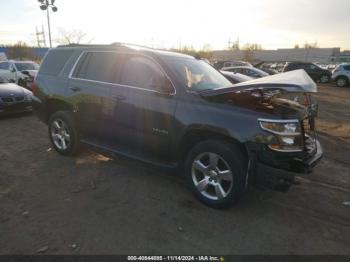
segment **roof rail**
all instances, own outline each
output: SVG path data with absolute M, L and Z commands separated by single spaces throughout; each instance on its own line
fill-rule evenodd
M 153 49 L 153 48 L 146 46 L 136 44 L 120 42 L 114 42 L 110 44 L 75 44 L 60 45 L 56 47 L 102 47 L 119 46 L 131 46 L 148 49 Z

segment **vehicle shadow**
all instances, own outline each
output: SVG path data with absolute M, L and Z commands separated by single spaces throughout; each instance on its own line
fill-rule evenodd
M 33 112 L 29 111 L 31 112 L 22 112 L 10 114 L 2 115 L 0 115 L 0 120 L 5 120 L 16 119 L 24 117 L 28 117 L 33 115 Z

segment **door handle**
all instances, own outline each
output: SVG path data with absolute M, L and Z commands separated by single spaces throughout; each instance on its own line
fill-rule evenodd
M 115 95 L 113 96 L 114 100 L 121 101 L 121 100 L 125 100 L 127 98 L 123 95 Z
M 79 87 L 70 87 L 70 88 L 73 92 L 77 92 L 81 90 Z

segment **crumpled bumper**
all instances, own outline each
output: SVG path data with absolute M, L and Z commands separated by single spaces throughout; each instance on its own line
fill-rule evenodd
M 271 187 L 274 187 L 282 182 L 293 183 L 295 176 L 310 173 L 317 164 L 321 159 L 323 155 L 323 150 L 318 140 L 315 140 L 315 151 L 314 149 L 311 155 L 307 155 L 302 158 L 296 156 L 292 157 L 288 160 L 290 164 L 288 166 L 284 165 L 278 166 L 265 163 L 255 158 L 253 163 L 255 179 L 255 184 L 260 185 Z

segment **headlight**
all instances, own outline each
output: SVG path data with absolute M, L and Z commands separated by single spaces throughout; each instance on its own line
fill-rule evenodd
M 28 102 L 32 101 L 32 94 L 26 94 L 24 98 L 25 101 L 30 101 Z
M 277 120 L 263 119 L 259 119 L 259 124 L 262 129 L 271 133 L 274 135 L 274 139 L 270 139 L 268 146 L 273 150 L 285 152 L 297 152 L 302 151 L 303 147 L 303 143 L 302 134 L 300 123 L 298 120 Z

